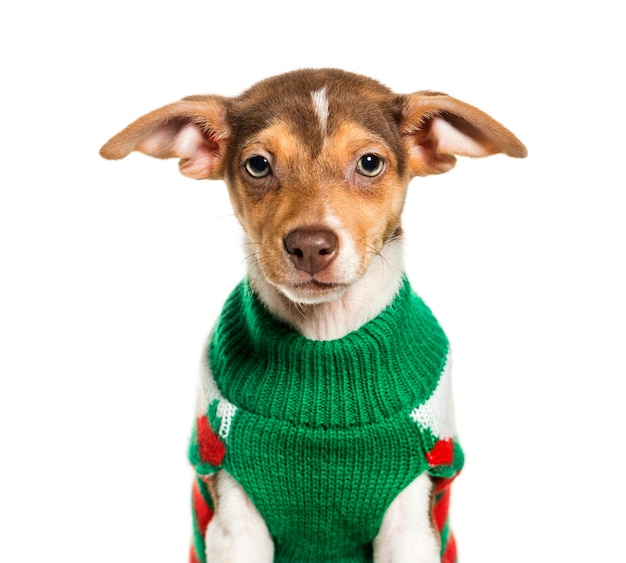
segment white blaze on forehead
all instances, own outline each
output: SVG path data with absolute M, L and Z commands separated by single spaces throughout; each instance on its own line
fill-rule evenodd
M 315 91 L 311 94 L 314 106 L 314 109 L 319 119 L 322 131 L 324 134 L 326 130 L 329 112 L 328 101 L 326 94 L 326 86 L 320 89 Z

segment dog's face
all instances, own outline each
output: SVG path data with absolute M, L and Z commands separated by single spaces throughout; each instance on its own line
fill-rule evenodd
M 193 96 L 145 115 L 108 142 L 100 152 L 107 158 L 121 158 L 134 149 L 160 158 L 179 157 L 181 172 L 193 178 L 223 178 L 227 183 L 233 207 L 249 239 L 252 268 L 290 300 L 297 303 L 317 303 L 332 300 L 362 277 L 387 243 L 401 235 L 401 214 L 409 181 L 413 176 L 444 172 L 455 166 L 455 155 L 480 156 L 500 152 L 519 157 L 525 156 L 525 148 L 510 132 L 481 111 L 446 95 L 427 92 L 405 95 L 395 94 L 374 80 L 339 70 L 301 70 L 264 80 L 237 97 Z
M 231 140 L 227 158 L 226 178 L 234 208 L 250 240 L 250 252 L 265 279 L 294 302 L 311 303 L 332 299 L 362 276 L 385 243 L 399 234 L 401 212 L 409 179 L 406 151 L 398 131 L 399 99 L 377 83 L 359 77 L 349 83 L 334 76 L 299 74 L 286 82 L 282 76 L 262 82 L 247 92 L 243 102 L 231 104 Z M 281 103 L 268 104 L 273 97 Z

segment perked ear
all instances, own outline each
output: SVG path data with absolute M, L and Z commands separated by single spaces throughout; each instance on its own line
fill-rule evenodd
M 107 159 L 117 160 L 125 157 L 132 151 L 138 151 L 157 158 L 179 158 L 180 173 L 195 179 L 220 179 L 223 175 L 225 147 L 230 137 L 230 130 L 227 119 L 227 99 L 216 96 L 192 96 L 153 111 L 138 119 L 108 141 L 100 150 L 101 156 Z
M 507 129 L 481 110 L 447 95 L 425 91 L 404 96 L 400 129 L 409 152 L 409 168 L 413 176 L 422 176 L 446 172 L 455 166 L 456 156 L 481 157 L 502 152 L 510 157 L 523 158 L 527 155 L 526 147 Z

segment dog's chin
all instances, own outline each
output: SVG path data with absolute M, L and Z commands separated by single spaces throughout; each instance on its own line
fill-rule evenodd
M 290 285 L 278 285 L 277 288 L 284 297 L 295 304 L 308 305 L 313 305 L 331 302 L 341 297 L 351 284 L 328 283 L 312 280 L 307 282 Z

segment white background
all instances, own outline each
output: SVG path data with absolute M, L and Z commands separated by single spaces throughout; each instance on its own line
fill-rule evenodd
M 408 270 L 414 286 L 439 317 L 455 347 L 455 390 L 461 436 L 468 462 L 453 491 L 453 519 L 464 563 L 623 560 L 625 338 L 624 259 L 624 41 L 618 2 L 383 1 L 249 2 L 112 0 L 105 2 L 6 2 L 0 15 L 1 98 L 0 241 L 0 562 L 33 561 L 155 563 L 186 562 L 190 531 L 187 441 L 192 419 L 197 366 L 202 344 L 227 293 L 244 274 L 240 237 L 221 182 L 195 182 L 178 175 L 175 161 L 158 161 L 136 154 L 119 163 L 100 160 L 97 149 L 112 135 L 143 113 L 192 93 L 235 95 L 265 76 L 305 66 L 335 66 L 373 76 L 400 93 L 429 88 L 444 91 L 485 110 L 516 133 L 530 151 L 526 161 L 497 156 L 479 160 L 462 159 L 449 175 L 413 180 L 405 213 Z

